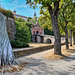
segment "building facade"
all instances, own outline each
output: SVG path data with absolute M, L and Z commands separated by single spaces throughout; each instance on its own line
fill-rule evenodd
M 43 34 L 44 36 L 44 30 L 40 25 L 36 24 L 34 25 L 32 25 L 31 29 L 32 35 L 39 34 Z
M 32 25 L 31 29 L 32 37 L 32 41 L 34 42 L 43 43 L 43 41 L 44 29 L 39 25 L 38 25 L 37 21 L 36 24 Z
M 13 13 L 16 18 L 21 18 L 25 20 L 27 20 L 28 17 L 16 14 L 16 11 L 14 9 Z

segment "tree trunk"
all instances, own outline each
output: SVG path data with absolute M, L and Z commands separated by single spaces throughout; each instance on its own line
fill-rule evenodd
M 12 49 L 8 36 L 6 26 L 6 20 L 5 16 L 1 13 L 0 14 L 0 54 L 1 62 L 1 66 L 9 65 L 14 63 L 14 56 L 12 50 Z
M 61 55 L 61 38 L 59 29 L 57 16 L 55 15 L 56 16 L 52 16 L 52 25 L 54 33 L 55 40 L 54 49 L 54 54 Z
M 70 30 L 70 46 L 72 46 L 72 30 Z
M 68 40 L 68 31 L 67 26 L 68 22 L 66 22 L 65 34 L 66 45 L 66 49 L 69 49 Z
M 75 32 L 73 32 L 73 43 L 75 46 Z
M 54 50 L 54 54 L 61 55 L 61 38 L 59 28 L 58 22 L 58 18 L 59 6 L 59 1 L 55 1 L 54 4 L 54 8 L 53 10 L 49 3 L 47 4 L 49 12 L 51 17 L 53 30 L 55 39 Z

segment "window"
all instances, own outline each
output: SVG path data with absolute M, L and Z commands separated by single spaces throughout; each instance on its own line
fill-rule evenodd
M 36 33 L 37 34 L 39 34 L 38 30 Z
M 35 31 L 33 31 L 33 34 L 35 34 Z

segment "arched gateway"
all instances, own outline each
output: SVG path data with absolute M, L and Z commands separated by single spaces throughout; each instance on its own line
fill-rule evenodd
M 52 42 L 50 38 L 49 37 L 46 41 L 46 43 L 47 43 L 51 44 Z

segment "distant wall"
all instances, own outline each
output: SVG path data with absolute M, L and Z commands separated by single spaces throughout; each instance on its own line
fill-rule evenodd
M 10 40 L 14 40 L 15 39 L 16 29 L 15 23 L 14 19 L 9 18 L 7 19 L 6 17 L 6 22 L 8 35 Z

